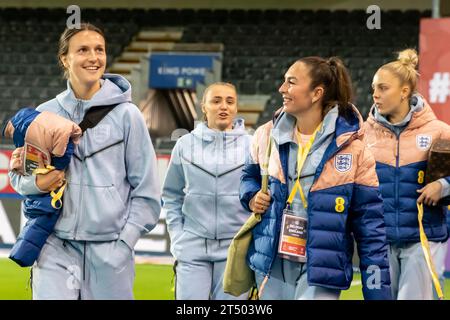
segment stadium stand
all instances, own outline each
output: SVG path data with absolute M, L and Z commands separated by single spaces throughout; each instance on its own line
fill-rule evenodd
M 237 84 L 239 94 L 250 95 L 267 95 L 269 98 L 255 123 L 255 127 L 270 119 L 273 111 L 281 104 L 281 98 L 277 90 L 286 68 L 299 57 L 310 55 L 330 56 L 336 55 L 342 58 L 350 70 L 355 87 L 356 104 L 365 117 L 371 105 L 371 79 L 377 67 L 393 58 L 395 52 L 407 47 L 418 47 L 419 18 L 431 16 L 431 11 L 405 10 L 382 11 L 382 29 L 370 31 L 366 26 L 367 14 L 362 10 L 252 10 L 166 9 L 85 9 L 82 13 L 82 20 L 91 22 L 100 26 L 105 30 L 109 65 L 120 56 L 123 50 L 140 31 L 161 27 L 180 27 L 183 31 L 179 43 L 224 43 L 222 79 Z M 36 105 L 53 97 L 66 86 L 57 64 L 56 53 L 58 37 L 65 26 L 66 18 L 65 9 L 28 9 L 6 8 L 0 10 L 0 97 L 0 120 L 15 110 L 26 105 Z

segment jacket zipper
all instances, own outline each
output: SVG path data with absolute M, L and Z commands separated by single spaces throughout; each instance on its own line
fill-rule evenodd
M 307 233 L 306 254 L 306 261 L 305 263 L 307 268 L 306 272 L 308 272 L 309 268 L 308 267 L 308 263 L 309 259 L 308 258 L 309 254 L 308 253 L 309 249 L 310 237 L 310 225 L 309 221 L 310 219 L 310 211 L 308 206 L 307 213 Z M 344 148 L 344 147 L 348 145 L 354 140 L 355 134 L 354 134 L 348 138 L 343 144 L 336 149 L 336 151 L 331 154 L 325 162 L 327 162 L 328 161 Z M 311 185 L 311 188 L 317 180 L 319 176 L 318 174 L 317 176 L 315 176 Z M 309 204 L 310 202 L 310 193 L 308 193 L 308 198 L 307 200 Z
M 86 277 L 85 279 L 86 273 L 86 241 L 84 241 L 83 256 L 83 281 L 85 281 Z
M 218 237 L 218 219 L 219 219 L 217 210 L 218 190 L 218 183 L 219 175 L 217 174 L 218 170 L 218 161 L 216 161 L 216 167 L 215 192 L 215 203 L 216 223 L 216 231 L 215 238 L 217 241 Z M 219 153 L 219 157 L 218 160 L 220 159 L 224 159 L 225 152 L 226 146 L 225 147 L 226 139 L 226 133 L 220 133 L 220 137 L 222 140 L 222 150 L 218 149 Z M 216 142 L 219 146 L 220 142 L 220 141 Z
M 77 221 L 74 234 L 74 240 L 76 240 L 77 236 L 77 230 L 79 225 L 80 217 L 83 213 L 84 212 L 83 197 L 83 190 L 84 166 L 86 165 L 85 160 L 84 158 L 82 162 L 81 161 L 81 166 L 80 177 L 81 175 L 80 182 L 80 189 L 79 202 L 80 208 L 78 212 Z M 85 144 L 83 141 L 83 146 L 84 148 Z M 83 147 L 83 154 L 84 152 L 85 151 Z
M 82 150 L 83 152 L 83 160 L 81 160 L 80 173 L 80 186 L 79 203 L 78 201 L 79 206 L 77 212 L 76 222 L 74 230 L 73 239 L 73 240 L 77 240 L 77 232 L 79 224 L 80 216 L 82 214 L 83 210 L 82 204 L 83 190 L 83 167 L 85 164 L 84 154 L 85 152 L 85 147 L 84 149 L 85 143 L 83 138 L 80 144 L 80 145 L 80 148 L 82 144 L 83 148 Z M 79 100 L 78 106 L 82 106 L 82 102 L 80 101 Z
M 216 158 L 216 162 L 215 175 L 216 175 L 215 180 L 215 195 L 214 199 L 215 211 L 215 232 L 214 239 L 216 240 L 218 237 L 218 219 L 217 206 L 217 202 L 218 194 L 217 196 L 218 190 L 218 179 L 217 175 L 218 169 L 218 158 Z M 215 152 L 219 152 L 218 151 L 219 142 L 217 138 L 214 144 L 218 146 L 215 148 Z
M 265 284 L 270 277 L 271 272 L 273 264 L 278 254 L 278 248 L 278 244 L 274 251 L 274 254 L 271 260 L 268 270 L 267 274 L 264 277 L 263 283 L 265 286 Z M 286 176 L 286 192 L 283 193 L 283 199 L 285 199 L 284 202 L 286 202 L 288 196 L 289 174 L 288 175 L 289 168 L 287 168 L 285 176 Z M 277 237 L 279 242 L 280 233 L 276 234 L 276 239 Z M 288 158 L 287 162 L 289 166 L 289 152 L 287 155 Z M 269 184 L 268 189 L 270 185 L 270 176 L 267 178 L 269 179 L 268 184 Z M 279 146 L 277 146 L 279 153 Z M 280 181 L 280 183 L 280 188 L 282 185 Z M 279 229 L 277 225 L 277 230 Z M 280 157 L 281 159 L 281 155 L 280 153 Z M 280 226 L 281 228 L 281 224 L 280 222 Z M 283 172 L 284 174 L 284 169 Z
M 215 232 L 214 239 L 217 239 L 218 237 L 218 226 L 217 219 L 218 221 L 217 206 L 217 190 L 218 192 L 217 184 L 217 180 L 218 178 L 216 176 L 215 181 L 215 196 L 214 200 L 215 204 Z M 217 170 L 217 164 L 216 166 L 216 172 Z
M 270 277 L 273 265 L 274 262 L 278 254 L 278 246 L 277 246 L 274 251 L 274 254 L 269 265 L 268 271 L 264 276 L 263 280 L 258 290 L 258 296 L 260 299 L 262 295 L 264 290 L 265 285 Z M 287 192 L 284 192 L 283 197 L 287 199 Z M 283 279 L 284 281 L 284 269 L 282 264 Z M 278 233 L 276 237 L 278 238 L 280 237 L 280 233 Z M 287 183 L 288 185 L 288 180 Z M 281 183 L 280 186 L 281 188 Z
M 399 222 L 399 145 L 400 133 L 398 136 L 396 135 L 397 144 L 396 153 L 396 158 L 395 179 L 395 200 L 396 220 L 396 231 L 398 238 L 399 236 L 399 228 L 398 230 Z

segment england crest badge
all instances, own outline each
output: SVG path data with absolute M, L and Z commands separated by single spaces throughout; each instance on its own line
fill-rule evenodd
M 431 135 L 423 135 L 421 134 L 416 136 L 416 145 L 419 150 L 426 151 L 430 148 L 432 142 L 432 138 Z
M 352 167 L 352 154 L 339 154 L 335 156 L 335 167 L 337 171 L 342 173 L 345 172 L 349 171 Z
M 102 143 L 107 141 L 110 137 L 110 125 L 108 124 L 100 124 L 93 128 L 93 133 L 94 139 L 96 143 Z

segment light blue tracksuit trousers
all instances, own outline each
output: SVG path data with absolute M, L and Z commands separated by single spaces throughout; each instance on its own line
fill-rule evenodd
M 176 267 L 176 287 L 175 295 L 177 300 L 245 300 L 248 296 L 248 292 L 238 297 L 224 293 L 223 288 L 223 279 L 226 262 L 228 248 L 232 239 L 225 239 L 217 240 L 200 237 L 188 231 L 184 231 L 176 243 L 173 249 L 177 258 Z
M 399 245 L 389 244 L 389 255 L 390 271 L 392 298 L 398 300 L 433 300 L 433 285 L 432 280 L 420 242 Z M 430 241 L 429 245 L 433 261 L 436 263 L 436 255 L 441 247 L 445 245 L 444 243 Z
M 263 300 L 338 300 L 340 295 L 340 290 L 332 289 L 316 286 L 309 286 L 307 280 L 306 264 L 283 259 L 277 256 L 272 267 L 271 275 L 265 285 L 260 299 Z M 264 279 L 262 275 L 256 274 L 256 281 L 259 289 Z
M 434 262 L 435 262 L 436 271 L 439 277 L 439 281 L 441 286 L 442 291 L 444 292 L 445 282 L 445 261 L 447 256 L 448 248 L 448 240 L 440 245 L 437 251 Z M 435 300 L 437 300 L 438 296 L 434 286 L 433 284 L 433 295 Z
M 135 275 L 134 264 L 134 252 L 122 240 L 102 242 L 63 240 L 51 234 L 43 248 L 38 259 L 32 268 L 32 287 L 34 300 L 77 300 L 100 299 L 104 300 L 133 299 L 133 284 Z

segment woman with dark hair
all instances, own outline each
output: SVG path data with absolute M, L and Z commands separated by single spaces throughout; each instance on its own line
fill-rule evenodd
M 351 104 L 352 96 L 351 80 L 345 67 L 338 58 L 305 57 L 295 62 L 287 71 L 279 91 L 283 97 L 283 110 L 274 123 L 270 122 L 257 129 L 253 138 L 250 158 L 244 169 L 240 190 L 241 203 L 248 210 L 262 215 L 262 221 L 253 229 L 253 238 L 247 257 L 250 268 L 255 271 L 259 294 L 262 299 L 339 299 L 340 291 L 350 288 L 353 271 L 352 258 L 355 239 L 358 246 L 363 292 L 365 299 L 390 299 L 390 283 L 382 205 L 373 157 L 362 142 L 359 131 L 363 120 L 356 108 Z M 273 141 L 268 165 L 269 181 L 269 193 L 261 192 L 261 168 L 269 139 Z
M 63 207 L 53 232 L 48 238 L 32 270 L 33 299 L 133 299 L 134 274 L 134 247 L 140 236 L 150 231 L 158 222 L 160 210 L 160 194 L 155 153 L 143 118 L 138 108 L 131 103 L 131 86 L 123 76 L 104 73 L 106 64 L 106 44 L 102 31 L 93 25 L 82 23 L 80 29 L 66 29 L 60 39 L 58 57 L 67 79 L 67 89 L 53 99 L 38 106 L 37 111 L 53 112 L 78 124 L 84 119 L 85 114 L 108 108 L 109 112 L 95 127 L 86 129 L 75 149 L 66 174 L 67 184 L 63 199 Z M 23 195 L 47 193 L 61 184 L 64 176 L 56 170 L 47 175 L 37 176 L 21 176 L 10 171 L 11 182 L 15 190 Z

